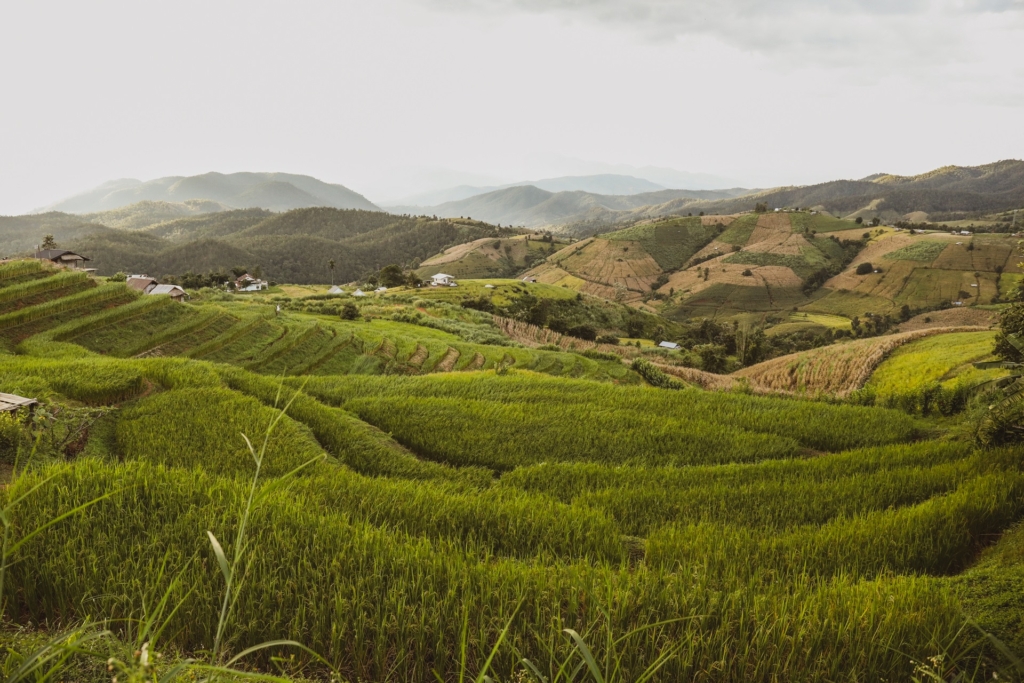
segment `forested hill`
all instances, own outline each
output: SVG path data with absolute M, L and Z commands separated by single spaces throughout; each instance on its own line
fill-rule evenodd
M 192 200 L 205 200 L 236 208 L 263 208 L 277 211 L 318 206 L 379 210 L 376 206 L 361 195 L 339 184 L 326 183 L 310 176 L 281 173 L 239 173 L 225 174 L 213 172 L 189 177 L 174 176 L 145 181 L 126 179 L 110 181 L 93 189 L 55 203 L 43 210 L 73 213 L 87 213 L 108 211 L 143 201 L 180 203 Z
M 53 235 L 60 247 L 74 250 L 92 259 L 89 265 L 105 276 L 119 271 L 145 273 L 157 277 L 192 273 L 226 272 L 235 267 L 258 268 L 265 277 L 278 281 L 306 283 L 331 281 L 328 261 L 335 261 L 334 280 L 343 283 L 392 263 L 413 265 L 454 245 L 481 238 L 505 236 L 515 232 L 477 221 L 400 216 L 374 211 L 309 208 L 276 214 L 256 209 L 231 211 L 201 215 L 160 223 L 143 230 L 124 230 L 83 222 L 63 213 L 0 219 L 0 238 L 9 233 L 29 245 L 38 244 L 44 233 Z M 22 245 L 21 253 L 32 248 Z

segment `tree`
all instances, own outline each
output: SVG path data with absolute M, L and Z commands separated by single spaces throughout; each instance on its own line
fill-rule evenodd
M 768 213 L 768 207 L 766 203 L 762 202 L 755 203 L 754 213 Z
M 334 259 L 329 259 L 328 266 L 331 273 L 331 282 L 333 287 L 335 283 L 334 281 L 335 261 Z
M 380 284 L 386 287 L 398 287 L 405 284 L 406 278 L 404 273 L 401 267 L 395 264 L 391 264 L 382 268 L 379 274 L 379 280 Z
M 341 319 L 346 320 L 356 320 L 359 316 L 359 309 L 354 303 L 348 302 L 341 308 L 340 315 Z
M 857 275 L 865 275 L 873 272 L 874 268 L 870 262 L 865 262 L 858 265 L 855 271 Z
M 871 225 L 873 226 L 879 226 L 881 221 L 879 217 L 873 217 Z
M 856 225 L 857 224 L 860 225 L 863 223 L 863 218 L 858 216 L 855 220 Z
M 41 250 L 45 250 L 56 249 L 57 247 L 53 234 L 48 234 L 44 236 L 41 245 Z

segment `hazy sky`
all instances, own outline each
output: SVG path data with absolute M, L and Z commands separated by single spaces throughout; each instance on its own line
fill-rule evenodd
M 917 173 L 948 163 L 975 164 L 1024 156 L 1024 0 L 346 0 L 119 2 L 34 1 L 0 3 L 0 214 L 21 213 L 113 178 L 188 175 L 210 171 L 288 171 L 340 182 L 378 202 L 461 182 L 498 182 L 653 165 L 716 175 L 749 186 L 801 184 L 878 172 Z

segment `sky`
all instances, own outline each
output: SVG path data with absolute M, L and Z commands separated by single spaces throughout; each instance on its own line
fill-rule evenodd
M 650 166 L 703 175 L 702 183 L 750 187 L 807 184 L 880 172 L 915 174 L 948 164 L 973 165 L 1024 156 L 1024 0 L 330 0 L 165 2 L 37 0 L 0 5 L 0 216 L 24 213 L 112 179 L 243 171 L 277 171 L 306 174 L 345 185 L 379 203 L 458 184 L 495 184 L 563 175 L 614 172 L 641 174 Z

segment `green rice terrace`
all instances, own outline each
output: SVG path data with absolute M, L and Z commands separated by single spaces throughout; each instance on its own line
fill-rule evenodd
M 970 362 L 989 358 L 994 333 L 977 330 L 918 338 L 888 355 L 854 401 L 758 395 L 737 379 L 735 391 L 708 391 L 674 378 L 658 382 L 598 345 L 525 344 L 510 338 L 489 312 L 456 305 L 451 289 L 365 298 L 210 295 L 187 304 L 26 260 L 0 265 L 0 392 L 39 400 L 33 412 L 0 413 L 4 554 L 0 591 L 9 620 L 2 631 L 5 677 L 26 664 L 23 652 L 71 630 L 80 643 L 52 660 L 61 680 L 108 681 L 120 670 L 145 671 L 149 680 L 234 679 L 246 672 L 291 679 L 353 681 L 608 681 L 975 681 L 1014 678 L 1014 656 L 1024 653 L 1024 476 L 1021 448 L 975 446 L 970 427 L 984 405 L 950 415 L 929 413 L 904 395 L 915 386 L 947 386 L 975 372 Z M 721 227 L 692 221 L 683 227 L 745 242 L 756 224 Z M 538 283 L 536 298 L 575 300 L 576 291 Z M 496 280 L 487 290 L 511 298 L 521 283 Z M 486 285 L 475 284 L 462 293 L 481 297 Z M 644 245 L 654 233 L 623 236 Z

